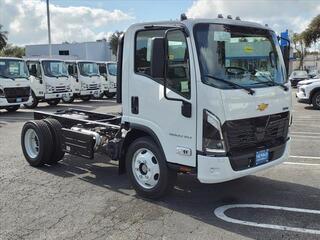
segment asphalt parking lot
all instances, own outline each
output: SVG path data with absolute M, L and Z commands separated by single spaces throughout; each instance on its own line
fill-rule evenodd
M 194 176 L 180 175 L 172 194 L 159 201 L 149 201 L 137 197 L 128 182 L 126 176 L 118 176 L 116 164 L 99 155 L 92 161 L 66 155 L 62 161 L 56 166 L 37 168 L 30 167 L 24 159 L 20 146 L 20 132 L 24 122 L 32 117 L 32 110 L 22 109 L 15 113 L 0 112 L 0 239 L 202 239 L 320 239 L 320 112 L 306 105 L 297 103 L 294 97 L 294 121 L 290 131 L 292 142 L 291 156 L 285 163 L 257 174 L 221 184 L 209 185 L 200 184 Z M 122 108 L 113 100 L 97 100 L 85 103 L 62 104 L 57 107 L 49 107 L 43 102 L 37 110 L 53 111 L 69 107 L 101 112 L 119 112 Z

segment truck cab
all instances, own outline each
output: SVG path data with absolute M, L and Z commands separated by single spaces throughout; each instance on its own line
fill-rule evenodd
M 102 88 L 104 92 L 103 92 L 106 97 L 110 99 L 115 97 L 116 93 L 116 85 L 117 67 L 117 63 L 115 62 L 97 62 L 97 63 L 99 67 L 99 71 L 102 77 L 103 77 L 102 84 Z
M 23 104 L 28 108 L 34 108 L 38 105 L 39 101 L 44 101 L 53 106 L 57 105 L 60 101 L 63 96 L 72 96 L 71 86 L 69 77 L 65 63 L 61 60 L 55 59 L 27 59 L 26 61 L 29 71 L 30 75 L 30 83 L 32 92 L 31 99 L 28 104 Z
M 92 97 L 99 98 L 102 92 L 101 87 L 101 78 L 99 70 L 99 68 L 96 62 L 92 61 L 82 60 L 78 60 L 76 61 L 77 69 L 77 77 L 79 81 L 80 85 L 80 92 L 78 95 L 79 98 L 84 101 L 89 101 Z
M 19 109 L 20 105 L 28 102 L 30 95 L 30 88 L 29 73 L 26 64 L 24 60 L 19 58 L 5 57 L 0 57 L 0 109 L 5 109 L 10 112 L 13 112 Z
M 72 96 L 64 96 L 62 97 L 62 101 L 66 103 L 72 103 L 76 97 L 78 97 L 80 94 L 81 85 L 78 76 L 78 70 L 76 61 L 70 60 L 66 61 L 65 62 L 68 72 L 71 86 L 72 94 Z
M 277 165 L 288 159 L 290 145 L 289 128 L 292 116 L 291 91 L 286 74 L 288 54 L 283 55 L 279 45 L 279 39 L 273 30 L 260 24 L 233 19 L 188 19 L 184 17 L 179 21 L 140 23 L 130 26 L 119 41 L 117 63 L 117 102 L 122 104 L 122 114 L 118 115 L 96 113 L 73 109 L 53 113 L 36 112 L 35 117 L 36 121 L 26 123 L 22 132 L 23 151 L 28 162 L 34 167 L 52 160 L 42 157 L 40 150 L 34 159 L 28 152 L 28 130 L 41 134 L 46 134 L 44 122 L 54 118 L 56 127 L 59 122 L 62 139 L 62 152 L 92 159 L 96 151 L 104 152 L 112 159 L 119 161 L 119 173 L 126 172 L 134 188 L 139 195 L 150 198 L 157 198 L 162 196 L 173 187 L 177 173 L 194 174 L 201 183 L 219 183 L 246 176 Z M 55 157 L 54 162 L 62 159 Z

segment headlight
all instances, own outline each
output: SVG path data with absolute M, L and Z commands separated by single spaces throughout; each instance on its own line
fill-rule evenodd
M 51 92 L 54 91 L 54 87 L 48 84 L 46 86 L 46 90 L 47 92 Z
M 87 89 L 88 88 L 88 84 L 82 82 L 81 85 L 82 90 L 83 89 Z
M 225 145 L 223 139 L 220 120 L 212 114 L 205 110 L 204 109 L 203 118 L 203 144 L 202 142 L 203 148 L 203 152 L 209 155 L 213 155 L 217 153 L 225 153 Z

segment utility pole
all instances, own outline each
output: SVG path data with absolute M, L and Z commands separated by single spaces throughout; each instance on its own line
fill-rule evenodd
M 50 58 L 52 56 L 52 52 L 51 39 L 51 34 L 50 21 L 50 17 L 49 4 L 49 0 L 46 0 L 47 6 L 47 17 L 48 33 L 49 49 L 49 54 Z

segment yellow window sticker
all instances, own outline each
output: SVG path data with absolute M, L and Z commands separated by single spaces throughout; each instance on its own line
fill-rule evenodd
M 181 92 L 189 92 L 189 86 L 188 81 L 181 81 L 180 85 L 181 83 Z
M 253 52 L 253 47 L 251 46 L 245 46 L 244 48 L 244 52 L 249 53 Z

